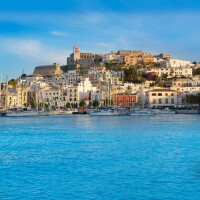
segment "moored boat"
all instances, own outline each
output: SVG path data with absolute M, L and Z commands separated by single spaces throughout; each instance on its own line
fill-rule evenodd
M 148 115 L 152 115 L 153 113 L 151 110 L 147 109 L 139 109 L 141 108 L 135 109 L 136 108 L 132 109 L 131 114 L 129 115 L 134 116 Z
M 34 116 L 38 116 L 38 111 L 28 110 L 18 110 L 10 112 L 9 112 L 5 114 L 7 118 L 8 117 L 25 117 Z
M 176 114 L 176 111 L 174 110 L 168 109 L 170 108 L 167 108 L 163 109 L 152 109 L 153 114 Z
M 115 110 L 109 110 L 111 109 L 107 110 L 95 110 L 91 112 L 90 111 L 90 116 L 118 116 L 119 114 L 119 112 Z

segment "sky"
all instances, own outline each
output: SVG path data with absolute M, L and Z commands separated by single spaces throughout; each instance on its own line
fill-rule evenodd
M 3 80 L 8 75 L 10 79 L 19 77 L 23 72 L 27 74 L 32 74 L 35 66 L 56 63 L 61 65 L 66 64 L 66 59 L 72 52 L 73 47 L 76 43 L 80 47 L 82 52 L 107 53 L 113 50 L 141 50 L 151 52 L 154 54 L 165 53 L 172 54 L 173 58 L 200 62 L 200 0 L 102 0 L 4 0 L 0 0 L 0 68 L 3 72 Z

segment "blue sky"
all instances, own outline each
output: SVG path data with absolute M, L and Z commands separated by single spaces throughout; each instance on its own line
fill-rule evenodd
M 200 1 L 194 0 L 133 0 L 39 0 L 0 0 L 0 67 L 3 71 L 4 77 L 8 74 L 10 78 L 19 76 L 24 69 L 25 73 L 31 74 L 35 66 L 57 62 L 60 64 L 66 64 L 66 58 L 72 51 L 73 44 L 79 45 L 82 51 L 95 52 L 110 52 L 111 50 L 128 49 L 150 51 L 156 54 L 162 52 L 172 54 L 174 58 L 196 61 L 200 61 L 199 57 L 200 53 Z

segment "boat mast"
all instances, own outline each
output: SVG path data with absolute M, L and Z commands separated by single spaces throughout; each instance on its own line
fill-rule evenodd
M 2 106 L 1 95 L 2 89 L 1 91 L 2 78 L 2 71 L 0 69 L 0 106 Z
M 6 82 L 6 92 L 5 105 L 6 109 L 8 106 L 8 102 L 7 104 L 8 98 L 8 77 L 7 75 Z

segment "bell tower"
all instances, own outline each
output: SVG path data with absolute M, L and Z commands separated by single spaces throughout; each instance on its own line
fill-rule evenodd
M 74 45 L 73 50 L 74 57 L 73 55 L 74 59 L 74 61 L 78 61 L 76 60 L 80 59 L 80 47 L 79 47 L 76 45 Z

